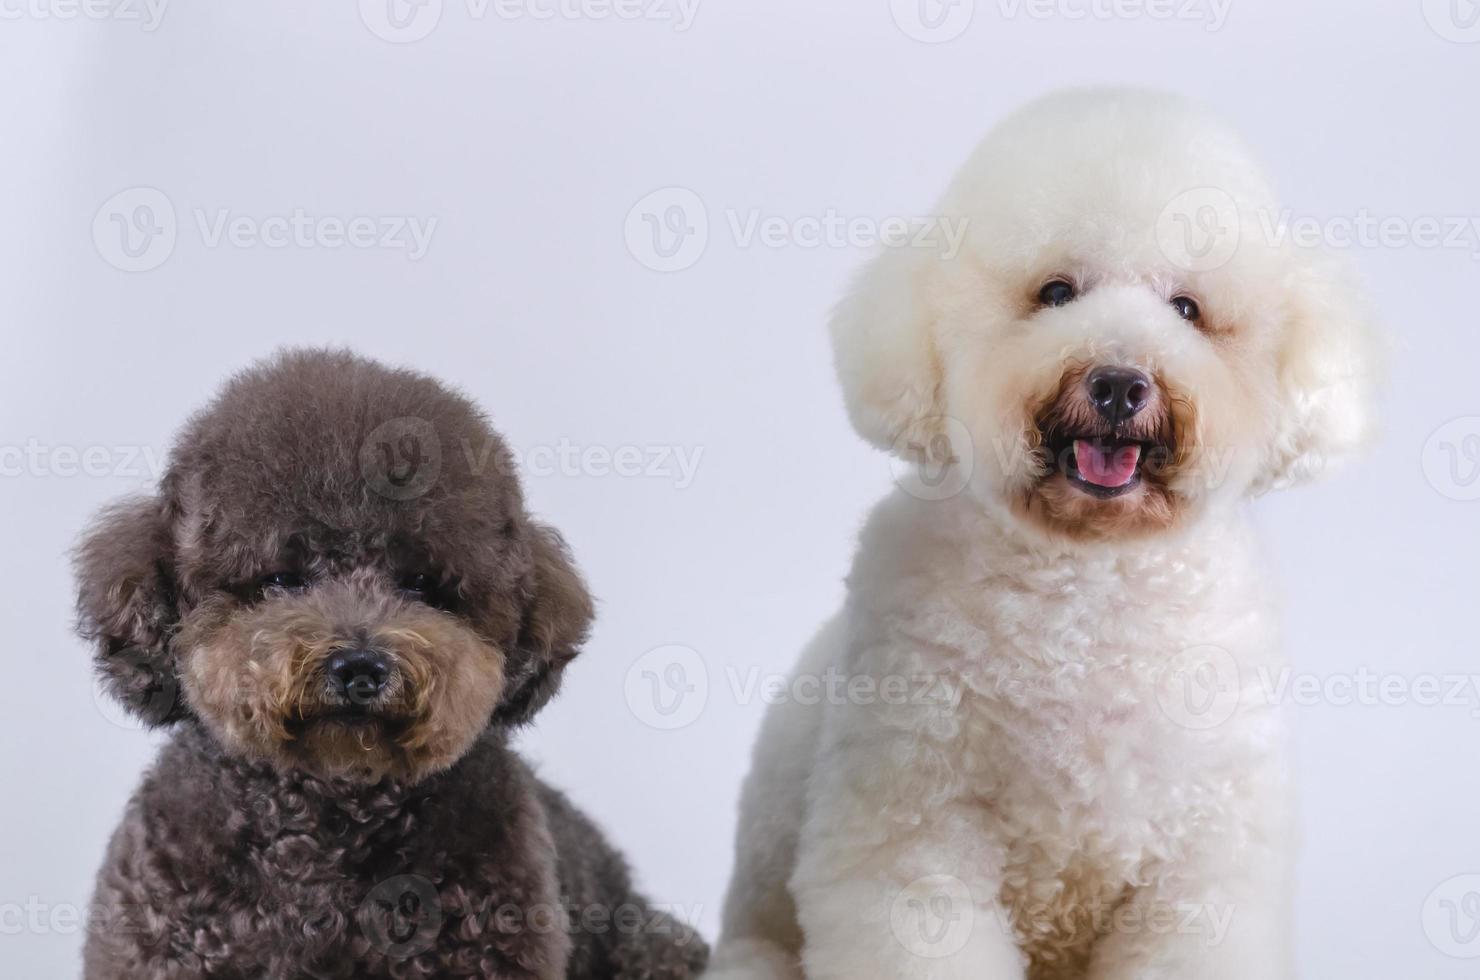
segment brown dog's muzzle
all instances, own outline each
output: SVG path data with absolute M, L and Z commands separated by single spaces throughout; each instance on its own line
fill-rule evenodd
M 197 713 L 227 742 L 248 753 L 319 773 L 369 779 L 388 774 L 412 778 L 451 764 L 487 725 L 504 689 L 503 652 L 458 617 L 401 596 L 366 571 L 338 580 L 319 583 L 300 593 L 274 596 L 246 605 L 221 596 L 192 613 L 180 637 L 187 695 Z
M 375 707 L 393 677 L 393 668 L 388 658 L 382 654 L 368 649 L 351 648 L 336 651 L 331 657 L 326 667 L 331 696 L 342 701 L 352 710 L 368 710 Z

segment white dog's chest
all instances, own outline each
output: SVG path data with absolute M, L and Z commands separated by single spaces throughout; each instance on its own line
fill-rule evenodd
M 850 672 L 941 678 L 956 698 L 945 710 L 872 708 L 837 712 L 831 742 L 904 736 L 900 756 L 916 762 L 897 771 L 888 807 L 905 820 L 928 820 L 919 802 L 948 793 L 977 810 L 964 821 L 980 838 L 954 844 L 982 861 L 981 880 L 999 879 L 1001 905 L 1039 980 L 1082 976 L 1084 958 L 1135 898 L 1159 892 L 1197 850 L 1237 852 L 1243 833 L 1239 802 L 1260 798 L 1282 742 L 1275 713 L 1245 700 L 1258 694 L 1261 671 L 1278 663 L 1271 622 L 1247 541 L 1236 525 L 1168 548 L 1093 556 L 1012 551 L 1005 540 L 961 533 L 935 513 L 905 502 L 900 524 L 880 523 L 873 544 L 890 559 L 861 562 L 852 580 L 844 663 Z
M 1272 748 L 1270 714 L 1247 711 L 1225 719 L 1198 711 L 1206 697 L 1237 696 L 1255 667 L 1272 655 L 1266 618 L 1253 593 L 1230 588 L 1212 602 L 1203 590 L 1190 603 L 1171 593 L 1164 604 L 1143 601 L 1140 582 L 1091 590 L 1072 583 L 1058 592 L 1005 602 L 991 594 L 969 606 L 956 594 L 917 596 L 909 622 L 896 618 L 893 632 L 921 641 L 906 657 L 927 671 L 947 671 L 959 694 L 952 723 L 957 760 L 1001 861 L 1002 903 L 1022 946 L 1038 965 L 1034 980 L 1077 975 L 1096 938 L 1112 929 L 1130 894 L 1156 882 L 1191 842 L 1225 838 L 1230 790 L 1254 759 Z M 1247 612 L 1241 616 L 1228 611 L 1241 603 Z
M 1177 703 L 1166 703 L 1165 677 L 1131 654 L 1102 645 L 1095 663 L 1032 670 L 1021 657 L 985 658 L 962 675 L 967 682 L 958 709 L 971 732 L 965 767 L 1002 854 L 1002 904 L 1022 945 L 1036 965 L 1035 980 L 1078 975 L 1095 939 L 1113 929 L 1129 895 L 1160 877 L 1165 861 L 1182 850 L 1188 841 L 1220 835 L 1229 780 L 1255 743 L 1236 723 L 1220 733 L 1179 724 Z M 1161 636 L 1162 649 L 1178 650 L 1189 641 L 1170 632 Z

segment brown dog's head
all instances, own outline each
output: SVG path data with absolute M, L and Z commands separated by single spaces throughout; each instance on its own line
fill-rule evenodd
M 118 503 L 101 516 L 76 553 L 81 633 L 96 643 L 98 667 L 116 697 L 151 725 L 196 720 L 231 752 L 324 777 L 373 782 L 383 777 L 416 780 L 452 765 L 491 723 L 515 724 L 529 718 L 557 689 L 561 672 L 586 636 L 593 606 L 558 534 L 529 518 L 505 446 L 472 404 L 428 377 L 384 367 L 346 352 L 287 352 L 236 377 L 180 435 L 158 496 Z

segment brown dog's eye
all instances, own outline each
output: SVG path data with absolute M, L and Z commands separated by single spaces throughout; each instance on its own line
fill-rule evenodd
M 1052 279 L 1040 289 L 1038 297 L 1040 304 L 1049 307 L 1060 307 L 1072 301 L 1077 295 L 1074 285 L 1066 280 L 1062 279 Z
M 262 589 L 276 589 L 291 591 L 302 589 L 306 584 L 301 576 L 295 573 L 287 572 L 277 572 L 265 576 L 259 581 Z
M 424 573 L 414 573 L 403 578 L 400 584 L 403 590 L 424 595 L 432 592 L 436 587 L 436 580 L 431 576 Z
M 1200 320 L 1202 315 L 1198 303 L 1189 296 L 1177 296 L 1170 301 L 1179 315 L 1185 320 L 1196 323 Z
M 412 573 L 402 578 L 399 583 L 400 588 L 409 598 L 436 608 L 446 608 L 447 603 L 440 583 L 436 576 L 428 573 Z

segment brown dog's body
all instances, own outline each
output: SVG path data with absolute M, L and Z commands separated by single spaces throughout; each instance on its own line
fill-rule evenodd
M 624 862 L 559 794 L 541 785 L 507 747 L 507 734 L 548 700 L 586 635 L 592 604 L 558 534 L 529 518 L 502 444 L 470 403 L 429 379 L 341 353 L 290 353 L 238 377 L 182 434 L 157 497 L 131 501 L 109 511 L 85 540 L 78 559 L 82 631 L 97 643 L 99 669 L 118 698 L 149 723 L 174 725 L 175 735 L 131 804 L 102 869 L 86 958 L 88 978 L 500 977 L 682 980 L 702 968 L 706 950 L 694 932 L 650 908 L 632 890 Z
M 450 770 L 410 787 L 387 783 L 370 786 L 327 782 L 229 758 L 199 729 L 187 728 L 165 748 L 116 832 L 94 899 L 104 914 L 92 923 L 85 967 L 88 978 L 345 978 L 413 977 L 586 978 L 681 978 L 696 974 L 703 961 L 703 944 L 687 927 L 651 907 L 632 889 L 623 860 L 559 793 L 542 785 L 492 731 Z

